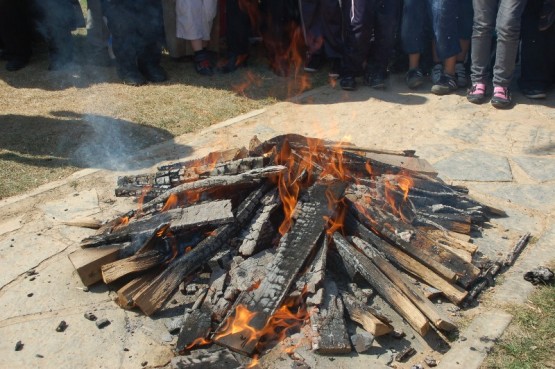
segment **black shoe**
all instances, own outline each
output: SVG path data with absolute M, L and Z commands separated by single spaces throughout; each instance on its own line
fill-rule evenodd
M 316 72 L 322 67 L 323 63 L 323 59 L 321 55 L 317 54 L 307 54 L 307 57 L 305 61 L 304 71 L 307 72 L 312 73 Z
M 23 68 L 27 65 L 29 61 L 28 59 L 18 58 L 13 58 L 15 59 L 8 60 L 8 61 L 5 66 L 6 70 L 9 71 L 17 71 Z
M 139 71 L 139 70 L 134 69 L 130 69 L 122 70 L 118 68 L 118 75 L 124 84 L 134 86 L 141 86 L 146 84 L 147 82 L 145 78 Z
M 139 70 L 147 80 L 151 82 L 158 83 L 166 81 L 168 78 L 167 74 L 163 68 L 159 65 L 155 64 L 148 64 L 144 65 L 139 65 Z
M 228 57 L 226 62 L 219 69 L 223 74 L 231 73 L 235 71 L 239 68 L 242 68 L 247 67 L 248 55 L 249 54 L 230 54 Z
M 340 74 L 341 66 L 341 59 L 337 58 L 333 58 L 332 65 L 328 75 L 330 78 L 335 79 L 339 78 Z
M 405 77 L 405 79 L 407 86 L 411 89 L 415 89 L 422 85 L 424 82 L 424 78 L 423 74 L 421 70 L 417 68 L 413 68 L 415 69 L 410 69 L 407 73 Z
M 533 99 L 544 99 L 548 96 L 547 95 L 546 91 L 542 89 L 530 89 L 525 88 L 521 89 L 522 93 L 528 98 Z
M 444 95 L 452 93 L 458 89 L 457 81 L 454 77 L 447 74 L 443 74 L 440 78 L 438 82 L 431 87 L 431 92 L 437 95 Z
M 204 50 L 195 52 L 194 59 L 195 68 L 196 72 L 202 75 L 208 76 L 212 76 L 214 73 L 213 65 L 210 59 L 210 55 Z
M 346 77 L 342 77 L 340 81 L 340 85 L 343 90 L 352 91 L 356 89 L 356 81 L 354 77 L 350 76 L 344 76 Z
M 384 89 L 387 76 L 385 72 L 380 71 L 378 72 L 377 72 L 365 74 L 364 79 L 364 84 L 375 89 Z

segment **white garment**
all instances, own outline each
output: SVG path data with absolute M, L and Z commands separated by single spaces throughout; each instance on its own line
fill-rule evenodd
M 209 41 L 213 22 L 217 12 L 217 8 L 218 0 L 176 0 L 176 19 L 177 37 L 188 40 L 200 40 Z

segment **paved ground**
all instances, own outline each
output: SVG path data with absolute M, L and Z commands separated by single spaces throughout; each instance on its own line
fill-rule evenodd
M 506 211 L 510 216 L 493 220 L 481 237 L 475 239 L 481 253 L 494 258 L 507 251 L 524 232 L 531 232 L 534 238 L 514 267 L 504 274 L 504 282 L 486 294 L 480 306 L 464 311 L 457 317 L 463 329 L 445 356 L 436 351 L 444 348 L 432 339 L 422 339 L 409 333 L 403 341 L 381 340 L 368 354 L 334 358 L 313 356 L 301 348 L 299 352 L 314 368 L 356 368 L 362 365 L 385 366 L 395 352 L 410 343 L 420 352 L 413 360 L 397 367 L 409 367 L 426 356 L 432 356 L 441 361 L 442 368 L 477 368 L 492 344 L 510 322 L 510 316 L 503 312 L 504 303 L 523 303 L 533 287 L 522 280 L 523 271 L 555 258 L 555 96 L 538 103 L 517 95 L 518 104 L 513 110 L 499 111 L 488 105 L 478 106 L 467 103 L 463 94 L 439 97 L 424 92 L 408 93 L 397 78 L 386 91 L 375 91 L 365 88 L 351 94 L 328 87 L 317 89 L 291 102 L 281 103 L 262 111 L 257 111 L 218 125 L 198 134 L 181 136 L 136 155 L 128 165 L 136 172 L 141 172 L 162 161 L 202 155 L 214 150 L 247 145 L 253 134 L 264 140 L 280 133 L 295 133 L 332 139 L 349 139 L 356 145 L 393 150 L 415 149 L 418 155 L 432 163 L 442 178 L 449 182 L 469 187 L 471 195 L 481 201 Z M 113 195 L 115 180 L 122 173 L 89 169 L 75 174 L 66 180 L 47 185 L 30 193 L 0 201 L 0 337 L 0 367 L 81 368 L 139 368 L 146 361 L 146 366 L 163 366 L 168 363 L 175 338 L 168 337 L 163 322 L 182 313 L 181 300 L 153 318 L 122 310 L 113 303 L 114 292 L 103 286 L 96 286 L 85 292 L 67 257 L 91 231 L 62 225 L 62 221 L 91 216 L 103 220 L 135 207 L 130 199 L 116 199 Z M 98 317 L 110 319 L 111 325 L 101 330 L 82 316 L 87 311 L 93 311 Z M 62 319 L 70 325 L 64 333 L 54 330 Z M 24 344 L 22 351 L 14 351 L 17 340 Z M 283 362 L 275 361 L 268 366 L 283 367 Z

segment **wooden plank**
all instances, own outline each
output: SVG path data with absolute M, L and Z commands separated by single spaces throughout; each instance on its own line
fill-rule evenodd
M 127 258 L 114 261 L 110 263 L 106 264 L 101 267 L 102 273 L 102 278 L 105 284 L 109 284 L 122 277 L 130 274 L 145 271 L 154 267 L 160 264 L 170 256 L 165 250 L 151 250 L 146 252 L 137 254 Z
M 135 307 L 135 303 L 133 297 L 136 293 L 147 286 L 151 281 L 161 270 L 156 270 L 144 274 L 131 280 L 117 291 L 117 296 L 116 303 L 121 307 L 125 309 L 131 309 Z
M 313 350 L 319 353 L 328 355 L 343 354 L 351 352 L 351 346 L 346 328 L 346 323 L 344 317 L 344 307 L 337 286 L 331 279 L 327 278 L 324 282 L 324 300 L 322 306 L 318 309 L 314 309 L 310 317 L 312 329 L 316 336 L 313 340 Z
M 341 296 L 350 319 L 359 324 L 368 332 L 376 337 L 384 335 L 393 331 L 393 326 L 383 319 L 379 319 L 376 315 L 376 312 L 367 305 L 358 300 L 353 294 L 347 291 L 341 291 Z
M 446 232 L 439 230 L 431 230 L 427 232 L 428 237 L 429 237 L 441 244 L 444 244 L 457 249 L 463 250 L 472 255 L 478 250 L 478 246 L 472 243 L 468 242 L 469 238 L 468 235 L 466 235 L 454 232 Z
M 355 249 L 344 237 L 337 233 L 332 236 L 339 253 L 345 262 L 353 265 L 357 270 L 386 301 L 395 308 L 395 309 L 422 337 L 426 334 L 429 328 L 428 322 L 426 318 L 414 304 L 385 276 L 366 256 Z
M 271 239 L 275 236 L 276 232 L 273 227 L 270 221 L 270 218 L 273 213 L 281 204 L 278 191 L 276 190 L 269 193 L 260 201 L 264 206 L 259 209 L 252 219 L 250 225 L 243 230 L 241 234 L 243 241 L 239 249 L 239 253 L 245 256 L 249 256 L 259 251 L 270 243 Z
M 442 291 L 449 300 L 458 305 L 466 298 L 467 292 L 461 288 L 450 283 L 428 267 L 397 248 L 391 245 L 373 233 L 349 215 L 346 223 L 351 232 L 358 235 L 367 242 L 369 242 L 379 250 L 391 261 L 410 273 L 416 276 L 428 284 Z
M 102 247 L 91 249 L 82 249 L 74 251 L 68 255 L 69 259 L 73 265 L 82 282 L 85 286 L 89 286 L 102 280 L 101 266 L 117 260 L 120 252 L 120 245 L 115 245 L 113 246 Z
M 379 268 L 381 272 L 399 288 L 417 307 L 437 328 L 446 331 L 453 331 L 457 329 L 456 327 L 447 316 L 436 308 L 424 295 L 421 291 L 417 289 L 391 264 L 373 247 L 360 238 L 353 237 L 352 242 Z
M 324 217 L 331 216 L 333 212 L 327 209 L 327 195 L 337 198 L 341 197 L 346 184 L 337 181 L 330 182 L 318 182 L 310 188 L 304 201 L 297 203 L 295 211 L 298 216 L 293 226 L 281 240 L 275 257 L 272 262 L 267 268 L 267 274 L 257 289 L 241 295 L 240 299 L 236 303 L 244 307 L 251 312 L 256 314 L 249 324 L 254 330 L 260 330 L 265 327 L 268 321 L 284 300 L 298 273 L 322 235 L 326 222 Z M 251 333 L 237 332 L 233 334 L 225 335 L 220 334 L 216 340 L 218 344 L 228 347 L 232 350 L 248 354 L 252 354 L 259 339 L 252 339 Z M 229 319 L 235 319 L 235 308 L 233 312 Z
M 171 229 L 175 232 L 182 231 L 199 227 L 210 224 L 216 226 L 232 222 L 234 218 L 232 211 L 232 205 L 230 200 L 218 200 L 194 205 L 182 208 L 174 209 L 137 219 L 135 218 L 126 226 L 115 227 L 109 234 L 105 232 L 85 238 L 81 243 L 82 247 L 89 247 L 117 242 L 128 241 L 133 235 L 140 234 L 152 234 L 158 229 L 161 224 L 171 224 Z
M 181 369 L 185 368 L 190 369 L 239 369 L 244 367 L 235 358 L 230 351 L 222 347 L 214 346 L 207 349 L 200 349 L 192 351 L 188 356 L 176 356 L 171 359 L 171 369 Z
M 213 188 L 221 188 L 240 185 L 243 184 L 255 184 L 263 179 L 275 177 L 286 170 L 285 166 L 278 165 L 276 166 L 269 166 L 262 168 L 254 169 L 240 174 L 227 176 L 215 176 L 193 182 L 188 182 L 172 188 L 168 190 L 163 194 L 143 205 L 142 211 L 146 213 L 152 210 L 160 204 L 164 203 L 171 195 L 178 195 L 182 193 L 186 193 L 189 195 L 192 193 L 200 193 Z
M 392 155 L 388 153 L 366 152 L 364 155 L 364 157 L 374 160 L 374 161 L 410 170 L 415 172 L 422 173 L 435 177 L 439 174 L 437 172 L 433 167 L 427 160 L 421 158 L 408 156 Z
M 377 207 L 370 204 L 366 204 L 357 199 L 351 208 L 356 211 L 357 217 L 362 223 L 375 230 L 384 237 L 390 240 L 405 251 L 425 264 L 448 280 L 452 281 L 456 280 L 465 287 L 469 285 L 480 275 L 480 270 L 472 264 L 464 261 L 460 257 L 445 249 L 440 247 L 432 240 L 427 238 L 425 233 L 421 232 L 391 215 L 385 213 Z
M 171 294 L 179 285 L 184 278 L 193 273 L 205 263 L 209 261 L 220 249 L 227 245 L 229 241 L 248 220 L 254 212 L 260 200 L 268 190 L 270 185 L 266 184 L 251 193 L 239 206 L 236 215 L 236 222 L 219 227 L 209 236 L 202 241 L 192 250 L 175 259 L 167 268 L 144 289 L 132 298 L 136 304 L 146 315 L 150 315 L 160 309 Z
M 206 338 L 209 334 L 211 329 L 211 303 L 205 303 L 208 289 L 201 291 L 194 305 L 191 310 L 186 312 L 184 318 L 184 322 L 179 333 L 175 349 L 177 352 L 181 353 L 192 348 L 196 345 L 202 343 L 207 343 Z

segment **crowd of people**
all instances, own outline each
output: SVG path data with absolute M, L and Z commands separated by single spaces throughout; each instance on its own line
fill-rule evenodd
M 468 88 L 467 100 L 480 105 L 491 95 L 491 104 L 497 108 L 507 108 L 513 105 L 510 89 L 518 60 L 520 64 L 519 87 L 524 95 L 533 99 L 545 98 L 555 79 L 555 0 L 191 0 L 175 0 L 176 37 L 190 41 L 196 73 L 209 76 L 216 72 L 229 73 L 246 66 L 249 58 L 249 37 L 261 35 L 272 70 L 281 76 L 288 73 L 291 40 L 295 31 L 302 30 L 306 51 L 305 72 L 317 72 L 327 60 L 330 65 L 329 77 L 338 78 L 341 89 L 352 90 L 357 89 L 357 80 L 372 88 L 383 89 L 393 64 L 406 65 L 406 83 L 409 89 L 421 88 L 428 73 L 432 82 L 431 92 L 438 95 L 450 94 L 461 88 Z M 116 65 L 118 75 L 124 83 L 138 86 L 150 82 L 161 82 L 169 78 L 160 63 L 165 38 L 161 0 L 88 0 L 86 18 L 87 38 L 91 62 L 104 66 Z M 34 36 L 39 33 L 49 44 L 49 70 L 59 70 L 72 61 L 72 30 L 85 24 L 78 0 L 0 0 L 0 47 L 8 71 L 20 70 L 29 64 Z M 211 55 L 207 50 L 215 17 L 221 2 L 225 1 L 225 31 L 227 50 L 225 59 L 217 68 Z M 115 59 L 109 55 L 109 42 Z M 494 88 L 487 94 L 490 84 Z

